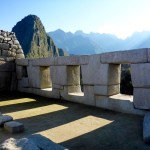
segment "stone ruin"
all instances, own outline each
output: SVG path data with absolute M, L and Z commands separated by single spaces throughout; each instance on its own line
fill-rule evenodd
M 120 112 L 132 114 L 145 115 L 144 124 L 145 124 L 143 132 L 144 132 L 144 139 L 148 139 L 148 142 L 150 142 L 150 115 L 146 115 L 150 110 L 150 80 L 149 76 L 150 72 L 150 49 L 146 48 L 126 51 L 121 51 L 98 54 L 94 55 L 76 56 L 72 56 L 49 58 L 28 59 L 24 59 L 23 52 L 20 45 L 15 36 L 14 33 L 8 32 L 0 31 L 0 50 L 1 54 L 0 61 L 0 90 L 16 90 L 21 92 L 30 93 L 51 98 L 62 99 L 70 101 L 107 109 Z M 120 88 L 121 64 L 131 64 L 131 73 L 132 83 L 134 90 L 133 96 L 124 95 L 120 94 Z M 83 87 L 83 91 L 81 90 L 81 86 Z M 80 84 L 82 79 L 82 85 Z
M 15 35 L 16 34 L 12 32 L 8 32 L 1 30 L 0 31 L 0 91 L 7 90 L 15 90 L 17 85 L 16 79 L 15 66 L 15 59 L 24 58 L 23 50 L 22 49 L 20 44 Z

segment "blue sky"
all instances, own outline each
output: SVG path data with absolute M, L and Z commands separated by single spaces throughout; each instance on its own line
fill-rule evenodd
M 124 38 L 130 35 L 135 31 L 150 31 L 150 0 L 0 0 L 1 4 L 0 23 L 0 29 L 11 31 L 12 27 L 19 21 L 27 15 L 32 14 L 39 16 L 47 32 L 55 30 L 59 28 L 65 31 L 69 31 L 74 32 L 77 30 L 82 30 L 87 33 L 91 32 L 108 33 L 114 34 L 121 38 Z

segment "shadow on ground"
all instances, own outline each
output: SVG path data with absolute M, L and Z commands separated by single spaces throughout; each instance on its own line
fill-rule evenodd
M 0 131 L 0 142 L 2 142 L 9 137 L 20 138 L 28 136 L 32 134 L 39 133 L 55 142 L 60 144 L 72 150 L 146 150 L 150 149 L 150 146 L 144 144 L 142 137 L 142 127 L 143 117 L 132 115 L 128 115 L 102 109 L 69 102 L 46 98 L 38 96 L 27 94 L 16 93 L 14 94 L 10 93 L 9 95 L 0 95 L 0 112 L 13 116 L 15 120 L 24 123 L 26 129 L 24 133 L 16 134 L 11 134 L 1 128 Z

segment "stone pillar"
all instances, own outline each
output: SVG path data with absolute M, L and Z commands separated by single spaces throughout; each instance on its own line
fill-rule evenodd
M 134 105 L 135 107 L 139 109 L 150 110 L 150 75 L 149 77 L 150 73 L 150 63 L 141 63 L 137 64 L 131 64 L 131 73 L 132 81 L 134 89 L 133 99 Z

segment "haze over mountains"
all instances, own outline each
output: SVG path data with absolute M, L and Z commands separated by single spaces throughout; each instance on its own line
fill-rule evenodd
M 123 40 L 118 38 L 114 35 L 108 34 L 92 33 L 92 32 L 88 34 L 81 31 L 76 31 L 75 33 L 67 32 L 62 31 L 64 30 L 59 29 L 58 30 L 51 32 L 48 33 L 52 38 L 54 41 L 57 47 L 61 48 L 67 51 L 71 54 L 79 55 L 88 54 L 93 54 L 111 51 L 124 50 L 136 49 L 141 48 L 150 48 L 150 31 L 138 32 L 136 32 L 131 36 Z

